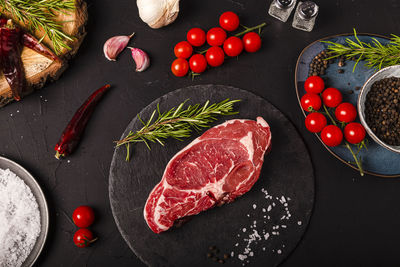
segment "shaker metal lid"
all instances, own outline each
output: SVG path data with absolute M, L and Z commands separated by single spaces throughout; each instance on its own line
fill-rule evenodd
M 299 15 L 304 19 L 310 19 L 316 16 L 318 12 L 318 7 L 314 2 L 310 1 L 304 1 L 306 2 L 302 2 L 299 7 Z
M 295 0 L 275 0 L 276 5 L 280 8 L 283 9 L 285 9 L 291 7 L 295 2 Z

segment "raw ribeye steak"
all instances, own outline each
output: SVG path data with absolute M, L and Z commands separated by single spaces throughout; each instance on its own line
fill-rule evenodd
M 257 121 L 236 119 L 227 121 L 208 130 L 176 154 L 167 165 L 160 183 L 156 185 L 148 197 L 144 210 L 144 217 L 149 227 L 156 233 L 168 230 L 176 220 L 188 216 L 194 215 L 218 205 L 231 202 L 237 197 L 249 191 L 259 177 L 265 153 L 269 148 L 271 143 L 271 134 L 269 124 L 262 118 L 258 116 Z

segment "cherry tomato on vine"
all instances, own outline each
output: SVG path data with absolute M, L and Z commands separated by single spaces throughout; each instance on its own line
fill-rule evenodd
M 192 56 L 189 61 L 189 65 L 191 70 L 196 73 L 201 73 L 205 71 L 207 66 L 207 62 L 205 58 L 202 54 L 196 54 Z
M 221 28 L 219 27 L 214 27 L 216 28 L 211 28 L 207 33 L 206 39 L 207 37 L 207 43 L 211 46 L 221 46 L 224 42 L 227 36 L 226 32 Z
M 322 98 L 325 105 L 329 107 L 336 107 L 341 103 L 343 98 L 341 93 L 338 89 L 334 88 L 326 88 L 322 93 Z
M 233 57 L 238 56 L 243 50 L 243 44 L 241 39 L 237 37 L 233 36 L 226 39 L 223 46 L 223 49 L 226 55 Z
M 318 94 L 322 92 L 324 88 L 324 82 L 322 78 L 318 76 L 311 76 L 307 78 L 304 85 L 305 90 L 309 93 L 313 93 Z
M 171 66 L 171 70 L 174 75 L 178 77 L 180 77 L 184 76 L 188 73 L 189 67 L 189 65 L 186 59 L 179 58 L 175 60 L 174 60 Z
M 91 225 L 94 221 L 95 217 L 94 212 L 92 208 L 88 206 L 78 206 L 73 213 L 72 218 L 75 225 L 81 228 L 85 228 Z
M 81 228 L 77 230 L 74 235 L 73 240 L 76 246 L 83 248 L 88 246 L 95 241 L 93 234 L 89 229 L 83 228 Z
M 357 112 L 355 106 L 350 103 L 344 102 L 346 103 L 341 103 L 340 105 L 336 107 L 335 114 L 336 117 L 339 121 L 348 123 L 354 121 L 357 115 Z
M 315 133 L 319 132 L 326 126 L 327 122 L 327 121 L 326 117 L 323 114 L 315 112 L 313 113 L 308 114 L 305 120 L 305 125 L 308 131 Z
M 258 51 L 261 47 L 261 40 L 260 35 L 254 32 L 249 32 L 244 35 L 242 39 L 243 41 L 245 51 L 252 53 Z
M 206 53 L 206 59 L 209 65 L 213 67 L 216 67 L 222 65 L 224 61 L 225 56 L 224 52 L 222 48 L 218 46 L 214 46 L 210 48 L 209 48 Z
M 340 128 L 334 125 L 328 125 L 322 130 L 321 134 L 321 138 L 324 144 L 332 147 L 337 146 L 342 143 L 343 138 L 343 134 Z
M 310 93 L 306 93 L 301 99 L 301 106 L 305 111 L 310 112 L 310 108 L 311 108 L 316 111 L 320 109 L 322 104 L 321 97 L 320 99 L 319 95 Z
M 193 48 L 191 44 L 189 42 L 185 41 L 180 41 L 182 42 L 177 43 L 174 48 L 174 53 L 177 58 L 182 58 L 186 59 L 190 57 L 191 56 L 193 52 Z
M 357 144 L 363 141 L 366 135 L 366 132 L 364 126 L 359 123 L 353 122 L 348 124 L 347 124 L 344 129 L 344 134 L 345 138 L 348 142 L 353 144 Z
M 240 23 L 238 15 L 233 12 L 229 11 L 225 12 L 220 16 L 219 21 L 220 26 L 227 31 L 233 31 L 237 29 Z
M 201 46 L 205 43 L 206 37 L 205 31 L 199 28 L 193 28 L 189 30 L 187 34 L 187 40 L 191 45 L 196 46 Z

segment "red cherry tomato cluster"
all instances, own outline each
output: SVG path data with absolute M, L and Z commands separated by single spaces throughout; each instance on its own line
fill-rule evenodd
M 74 235 L 73 240 L 76 246 L 83 248 L 88 246 L 96 240 L 98 239 L 94 237 L 92 231 L 86 228 L 93 224 L 95 217 L 94 212 L 92 208 L 88 206 L 80 206 L 73 211 L 72 219 L 76 226 L 80 228 L 76 231 Z
M 205 71 L 208 66 L 213 67 L 217 67 L 223 64 L 226 55 L 230 57 L 235 57 L 241 54 L 243 50 L 252 53 L 258 51 L 261 47 L 261 40 L 260 35 L 254 32 L 248 32 L 241 38 L 234 36 L 228 37 L 227 33 L 238 29 L 240 23 L 238 15 L 229 11 L 223 13 L 219 19 L 219 23 L 220 27 L 211 28 L 207 33 L 200 28 L 193 28 L 188 31 L 187 36 L 187 41 L 182 41 L 175 45 L 174 49 L 174 53 L 177 58 L 172 62 L 171 69 L 172 72 L 175 76 L 180 77 L 184 76 L 189 72 L 189 68 L 193 73 L 201 73 Z M 202 46 L 206 43 L 212 47 L 207 49 L 205 56 L 201 53 L 197 53 L 193 54 L 193 47 L 198 47 Z
M 357 144 L 362 143 L 366 135 L 365 128 L 359 123 L 353 122 L 357 116 L 357 110 L 351 103 L 343 102 L 343 98 L 341 92 L 335 88 L 326 88 L 323 79 L 318 76 L 310 76 L 305 82 L 304 87 L 307 93 L 301 98 L 301 106 L 305 111 L 310 112 L 305 119 L 305 126 L 310 132 L 319 133 L 324 144 L 332 147 L 340 145 L 343 140 L 343 136 L 350 144 Z M 345 126 L 344 131 L 339 127 L 335 125 L 327 125 L 327 120 L 324 114 L 317 112 L 321 109 L 322 104 L 330 108 L 335 108 L 335 119 Z

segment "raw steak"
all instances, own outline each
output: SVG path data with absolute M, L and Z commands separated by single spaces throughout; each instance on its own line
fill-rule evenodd
M 258 116 L 257 121 L 251 120 L 231 120 L 207 130 L 203 135 L 197 138 L 175 155 L 169 162 L 160 183 L 154 187 L 147 200 L 144 210 L 144 218 L 153 232 L 158 233 L 168 230 L 176 220 L 188 216 L 194 215 L 218 205 L 231 202 L 237 197 L 249 191 L 259 177 L 265 153 L 270 147 L 271 139 L 271 133 L 268 123 L 262 118 Z

